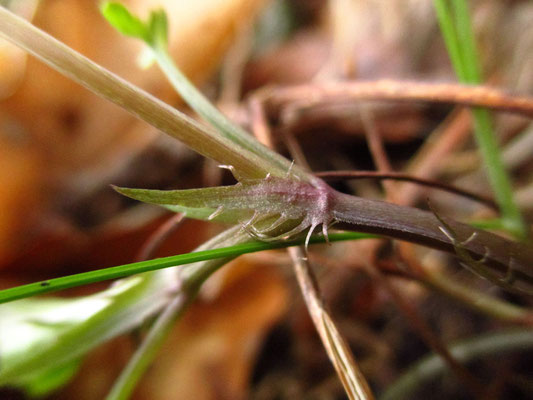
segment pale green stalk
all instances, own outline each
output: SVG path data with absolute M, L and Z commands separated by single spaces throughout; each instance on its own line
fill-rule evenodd
M 199 153 L 227 165 L 231 165 L 245 178 L 263 178 L 270 170 L 270 166 L 263 159 L 202 125 L 158 99 L 105 69 L 4 8 L 0 6 L 0 36 L 31 53 L 42 61 L 90 90 L 120 106 L 137 117 L 179 140 Z
M 157 62 L 175 89 L 184 99 L 198 114 L 212 125 L 220 134 L 267 161 L 271 167 L 271 173 L 278 176 L 285 176 L 292 164 L 284 157 L 264 146 L 243 129 L 232 122 L 213 105 L 184 75 L 176 66 L 166 49 L 161 46 L 153 47 L 153 53 Z M 306 180 L 310 178 L 299 168 L 293 165 L 291 172 Z
M 158 354 L 160 348 L 176 322 L 183 314 L 196 297 L 204 281 L 214 272 L 237 256 L 233 255 L 222 258 L 207 260 L 190 265 L 179 271 L 180 286 L 175 296 L 158 317 L 149 331 L 147 335 L 114 384 L 112 389 L 105 400 L 124 400 L 129 398 L 139 380 Z M 213 248 L 235 247 L 251 241 L 250 237 L 237 226 L 229 229 L 206 242 L 197 249 L 198 253 Z
M 430 287 L 472 309 L 491 317 L 514 323 L 519 323 L 533 325 L 533 312 L 528 309 L 489 295 L 485 293 L 454 281 L 451 277 L 440 272 L 436 269 L 428 268 L 424 268 L 424 273 L 422 277 L 422 283 Z
M 173 298 L 156 320 L 142 343 L 121 373 L 115 382 L 110 393 L 106 396 L 106 400 L 127 400 L 131 395 L 135 387 L 139 380 L 155 358 L 164 342 L 174 326 L 176 322 L 182 315 L 194 297 L 189 299 L 182 292 Z
M 486 356 L 493 356 L 508 352 L 529 350 L 533 348 L 533 332 L 529 329 L 512 330 L 481 335 L 470 339 L 459 342 L 450 346 L 449 350 L 456 360 L 463 363 L 471 362 Z M 448 369 L 446 364 L 436 353 L 425 357 L 414 365 L 398 379 L 390 385 L 384 393 L 380 396 L 380 400 L 400 400 L 413 398 L 416 390 L 424 384 L 442 375 Z

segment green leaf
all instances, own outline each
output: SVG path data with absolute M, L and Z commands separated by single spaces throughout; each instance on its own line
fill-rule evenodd
M 125 35 L 143 40 L 147 44 L 152 48 L 159 48 L 166 49 L 168 41 L 168 22 L 166 14 L 164 10 L 156 10 L 151 12 L 148 22 L 143 22 L 139 17 L 135 16 L 122 4 L 114 2 L 107 2 L 102 5 L 101 10 L 102 14 L 111 25 L 121 33 Z
M 156 10 L 151 12 L 151 13 L 148 25 L 148 29 L 150 37 L 150 42 L 155 46 L 159 46 L 166 49 L 168 44 L 168 21 L 167 16 L 164 10 Z
M 127 8 L 120 3 L 112 2 L 106 2 L 101 6 L 101 11 L 103 15 L 110 24 L 121 33 L 127 36 L 138 38 L 143 40 L 146 42 L 150 42 L 150 32 L 145 23 L 135 16 L 131 14 Z
M 60 366 L 53 366 L 42 374 L 31 380 L 23 389 L 26 394 L 27 395 L 32 398 L 39 398 L 47 395 L 65 385 L 73 377 L 80 367 L 81 360 L 74 360 Z
M 160 205 L 174 212 L 180 212 L 191 218 L 205 220 L 212 220 L 225 223 L 238 223 L 249 217 L 254 213 L 247 201 L 248 200 L 245 186 L 241 185 L 229 186 L 182 190 L 160 190 L 138 189 L 113 187 L 117 192 L 133 199 L 152 204 Z M 211 219 L 217 209 L 222 206 L 225 210 Z
M 175 272 L 171 269 L 136 276 L 118 282 L 105 291 L 89 296 L 72 299 L 49 298 L 39 299 L 28 299 L 0 305 L 0 386 L 13 386 L 44 394 L 47 390 L 51 390 L 67 380 L 67 372 L 73 373 L 73 363 L 82 358 L 89 350 L 111 338 L 137 327 L 147 318 L 153 315 L 166 304 L 176 282 Z

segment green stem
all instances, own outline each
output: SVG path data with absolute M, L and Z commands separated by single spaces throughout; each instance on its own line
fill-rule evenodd
M 527 238 L 527 226 L 523 220 L 519 209 L 514 200 L 511 182 L 504 166 L 499 146 L 493 132 L 491 116 L 487 110 L 478 108 L 474 108 L 472 111 L 474 118 L 474 123 L 475 127 L 474 131 L 477 142 L 480 149 L 491 185 L 494 189 L 496 200 L 500 207 L 503 218 L 503 226 L 511 232 L 521 239 Z
M 463 65 L 462 56 L 457 37 L 454 20 L 452 13 L 446 0 L 434 0 L 434 4 L 439 24 L 449 56 L 458 76 L 460 81 L 467 81 L 466 76 L 462 73 L 464 72 L 462 66 Z
M 482 80 L 481 67 L 479 63 L 479 57 L 476 47 L 474 34 L 472 28 L 470 15 L 466 1 L 462 0 L 452 0 L 452 4 L 455 15 L 455 20 L 457 43 L 460 49 L 461 55 L 463 75 L 463 80 L 470 83 L 481 83 Z
M 484 109 L 476 108 L 472 110 L 474 119 L 474 132 L 488 175 L 489 180 L 502 213 L 503 226 L 520 239 L 525 240 L 528 236 L 528 228 L 513 198 L 511 181 L 505 169 L 489 112 Z M 461 83 L 477 84 L 481 83 L 482 77 L 467 2 L 463 0 L 434 0 L 435 8 L 439 23 L 452 64 Z
M 152 49 L 156 60 L 158 64 L 174 88 L 179 93 L 192 109 L 213 126 L 223 136 L 267 161 L 270 165 L 276 167 L 271 170 L 272 174 L 279 176 L 285 176 L 291 164 L 287 159 L 263 145 L 242 128 L 232 122 L 211 103 L 187 78 L 178 68 L 170 56 L 166 48 L 161 45 Z M 309 180 L 309 176 L 302 170 L 294 166 L 290 171 L 305 180 Z
M 482 335 L 451 345 L 450 351 L 457 361 L 464 363 L 470 362 L 485 356 L 499 354 L 514 351 L 518 351 L 533 348 L 533 332 L 529 329 L 525 330 L 513 330 Z M 397 400 L 413 398 L 414 392 L 425 383 L 444 373 L 447 368 L 446 364 L 435 353 L 425 357 L 413 366 L 390 386 L 380 398 L 380 400 Z
M 255 242 L 244 243 L 232 246 L 195 252 L 133 263 L 52 279 L 6 289 L 0 291 L 0 304 L 19 299 L 103 281 L 121 278 L 140 273 L 181 265 L 195 263 L 201 261 L 223 258 L 236 257 L 243 254 L 288 247 L 303 244 L 303 239 L 275 243 Z M 350 232 L 332 233 L 329 241 L 340 241 L 376 237 L 372 235 Z M 311 243 L 323 243 L 325 238 L 316 236 L 311 239 Z M 196 272 L 204 279 L 209 275 L 204 272 Z M 194 282 L 202 280 L 198 277 Z
M 235 257 L 227 257 L 203 261 L 188 266 L 180 271 L 178 278 L 180 282 L 175 298 L 170 302 L 159 316 L 141 345 L 130 360 L 111 390 L 106 400 L 127 399 L 144 373 L 156 356 L 165 339 L 171 331 L 173 325 L 183 314 L 196 297 L 204 281 L 221 267 Z M 220 247 L 234 246 L 251 240 L 246 233 L 240 231 L 240 227 L 236 226 L 225 231 L 201 245 L 197 250 L 198 251 Z
M 175 322 L 179 319 L 195 296 L 188 296 L 185 294 L 178 294 L 166 307 L 158 317 L 141 345 L 130 360 L 128 364 L 114 384 L 112 389 L 105 400 L 128 400 L 138 381 L 154 359 L 163 343 L 174 326 Z

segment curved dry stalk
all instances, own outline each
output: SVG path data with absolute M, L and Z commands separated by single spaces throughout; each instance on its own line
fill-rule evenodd
M 469 106 L 483 107 L 533 117 L 533 98 L 526 96 L 513 95 L 492 87 L 480 85 L 472 86 L 449 83 L 425 83 L 410 81 L 401 81 L 384 79 L 375 81 L 356 81 L 328 82 L 324 83 L 318 82 L 311 84 L 277 88 L 273 88 L 260 94 L 270 114 L 277 114 L 284 105 L 291 103 L 298 103 L 306 107 L 326 102 L 371 100 L 388 101 L 409 101 L 445 103 Z
M 368 261 L 363 264 L 364 268 L 371 277 L 383 287 L 384 287 L 394 301 L 395 305 L 402 313 L 409 322 L 412 327 L 426 344 L 444 361 L 469 391 L 473 395 L 480 399 L 483 392 L 483 388 L 479 380 L 468 371 L 465 367 L 458 363 L 424 319 L 420 315 L 418 311 L 388 279 L 383 274 L 377 267 Z
M 471 285 L 464 285 L 456 281 L 450 276 L 437 268 L 433 268 L 434 266 L 426 265 L 420 261 L 415 253 L 413 244 L 405 242 L 398 243 L 396 254 L 403 264 L 404 262 L 412 273 L 412 278 L 418 280 L 422 284 L 450 298 L 471 309 L 491 317 L 518 324 L 526 325 L 530 326 L 533 325 L 533 311 L 518 305 L 512 304 L 502 299 L 492 296 L 472 287 Z
M 484 204 L 489 207 L 497 211 L 499 209 L 497 205 L 493 200 L 483 196 L 455 186 L 402 173 L 394 172 L 364 171 L 358 171 L 342 170 L 340 171 L 328 171 L 316 172 L 315 175 L 327 181 L 351 179 L 367 179 L 388 180 L 392 180 L 409 182 L 424 186 L 431 187 L 459 195 Z
M 156 252 L 170 235 L 180 226 L 184 218 L 184 214 L 180 213 L 176 213 L 169 218 L 156 229 L 152 234 L 144 243 L 140 249 L 136 258 L 137 261 L 143 261 L 152 258 Z

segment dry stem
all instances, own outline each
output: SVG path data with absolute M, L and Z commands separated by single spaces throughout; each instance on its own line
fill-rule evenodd
M 424 83 L 411 81 L 377 80 L 378 81 L 350 82 L 345 81 L 341 82 L 317 83 L 288 87 L 274 88 L 261 94 L 270 113 L 277 114 L 282 107 L 290 103 L 299 103 L 307 107 L 321 103 L 328 102 L 371 100 L 390 101 L 413 101 L 447 103 L 468 106 L 482 107 L 519 114 L 529 117 L 533 117 L 533 98 L 529 97 L 510 94 L 498 89 L 483 85 L 471 86 L 449 83 Z

